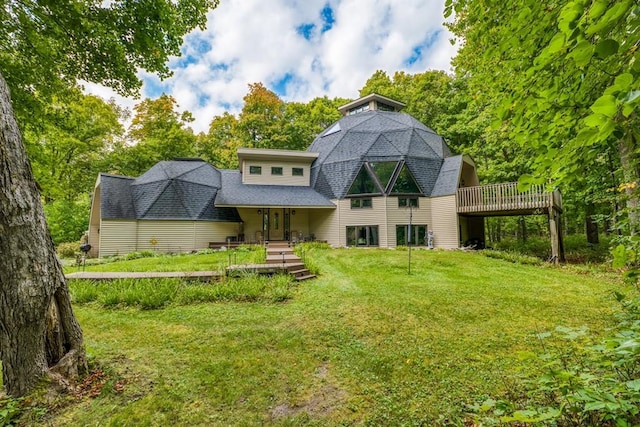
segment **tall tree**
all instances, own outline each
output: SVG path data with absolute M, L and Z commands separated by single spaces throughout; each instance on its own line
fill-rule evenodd
M 47 374 L 55 379 L 73 378 L 87 368 L 81 330 L 72 312 L 68 289 L 45 222 L 42 206 L 12 107 L 10 87 L 14 97 L 13 101 L 22 112 L 18 117 L 26 117 L 29 106 L 38 104 L 61 90 L 74 86 L 77 78 L 105 84 L 124 94 L 136 93 L 141 84 L 136 75 L 138 68 L 157 73 L 164 77 L 170 74 L 166 64 L 169 55 L 179 55 L 182 36 L 197 26 L 203 27 L 206 21 L 206 12 L 217 4 L 217 0 L 149 0 L 145 2 L 76 0 L 44 1 L 25 0 L 0 3 L 0 138 L 0 233 L 0 327 L 0 359 L 2 363 L 3 384 L 10 395 L 25 395 Z
M 81 194 L 90 192 L 95 181 L 95 176 L 105 165 L 105 158 L 108 152 L 122 135 L 123 128 L 119 121 L 120 115 L 115 105 L 108 103 L 96 96 L 82 94 L 79 90 L 73 90 L 52 98 L 51 102 L 43 107 L 42 114 L 37 123 L 25 123 L 23 135 L 37 184 L 46 203 L 50 203 L 58 200 L 73 201 Z
M 293 102 L 287 102 L 285 108 L 284 123 L 282 131 L 286 136 L 287 140 L 286 148 L 293 149 L 304 150 L 309 146 L 316 136 L 340 118 L 338 107 L 349 102 L 349 100 L 341 98 L 335 98 L 332 100 L 326 97 L 317 97 L 307 103 Z
M 640 36 L 640 17 L 635 0 L 610 1 L 606 0 L 564 0 L 552 3 L 533 1 L 447 0 L 446 13 L 455 12 L 455 21 L 450 25 L 453 32 L 465 41 L 454 62 L 458 73 L 469 76 L 473 95 L 483 99 L 492 107 L 494 127 L 505 129 L 509 136 L 523 146 L 534 148 L 536 155 L 532 157 L 536 174 L 520 178 L 524 187 L 532 182 L 545 182 L 550 179 L 578 184 L 584 173 L 601 173 L 596 169 L 586 167 L 610 156 L 616 157 L 623 173 L 618 178 L 626 194 L 631 233 L 640 226 L 638 206 L 640 174 L 638 158 L 638 107 L 640 103 L 640 57 L 637 49 Z M 598 180 L 584 181 L 591 186 Z
M 223 169 L 238 168 L 237 149 L 242 145 L 242 138 L 239 131 L 237 118 L 231 114 L 226 112 L 219 116 L 215 116 L 210 123 L 208 134 L 198 135 L 197 146 L 197 154 L 204 159 Z
M 285 108 L 285 103 L 273 92 L 269 90 L 261 83 L 254 83 L 249 85 L 249 91 L 243 99 L 244 105 L 238 120 L 238 125 L 242 138 L 243 146 L 254 148 L 286 148 L 287 139 L 283 131 Z
M 196 151 L 196 137 L 188 126 L 193 120 L 191 113 L 187 111 L 180 113 L 175 99 L 171 96 L 163 94 L 156 99 L 145 99 L 134 107 L 134 116 L 128 132 L 128 143 L 120 143 L 114 149 L 111 158 L 111 171 L 127 175 L 136 176 L 143 173 L 159 161 L 182 157 L 192 157 Z

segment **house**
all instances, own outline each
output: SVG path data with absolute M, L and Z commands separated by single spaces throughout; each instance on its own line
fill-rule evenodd
M 160 162 L 138 178 L 100 174 L 96 183 L 91 210 L 89 237 L 93 256 L 105 256 L 143 250 L 170 252 L 185 252 L 208 247 L 210 242 L 242 241 L 246 242 L 322 240 L 335 247 L 351 246 L 392 248 L 408 244 L 426 246 L 428 230 L 433 232 L 435 248 L 453 249 L 472 241 L 484 241 L 484 216 L 492 214 L 526 213 L 553 205 L 546 196 L 539 200 L 509 190 L 514 184 L 489 194 L 479 184 L 474 162 L 468 155 L 453 155 L 441 136 L 401 110 L 405 105 L 375 93 L 340 107 L 342 118 L 316 137 L 306 151 L 239 148 L 239 170 L 219 170 L 201 159 L 178 159 Z

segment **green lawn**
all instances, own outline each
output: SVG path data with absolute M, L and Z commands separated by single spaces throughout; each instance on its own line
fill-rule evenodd
M 538 349 L 535 334 L 561 325 L 583 326 L 601 331 L 609 323 L 612 306 L 611 289 L 621 287 L 606 275 L 595 276 L 552 267 L 524 266 L 465 252 L 412 251 L 412 275 L 407 275 L 407 251 L 342 249 L 338 250 L 312 250 L 307 254 L 321 270 L 321 278 L 299 284 L 287 302 L 225 302 L 190 305 L 170 305 L 162 310 L 105 309 L 93 304 L 75 305 L 90 357 L 125 388 L 119 393 L 108 383 L 100 396 L 64 407 L 48 422 L 54 425 L 324 425 L 365 424 L 377 425 L 462 424 L 466 403 L 474 403 L 489 395 L 496 397 L 519 391 L 520 376 L 535 374 L 534 361 L 521 361 L 520 354 Z M 108 268 L 117 271 L 120 263 L 112 263 Z

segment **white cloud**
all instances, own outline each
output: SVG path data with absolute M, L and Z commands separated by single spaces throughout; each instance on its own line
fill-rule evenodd
M 308 101 L 317 96 L 354 98 L 367 79 L 379 68 L 390 74 L 400 70 L 413 73 L 434 69 L 450 70 L 450 61 L 456 50 L 448 41 L 451 36 L 442 25 L 444 0 L 274 0 L 267 2 L 255 0 L 224 0 L 217 9 L 209 13 L 207 30 L 195 31 L 186 37 L 182 57 L 171 59 L 170 66 L 175 75 L 163 82 L 145 72 L 139 75 L 144 80 L 143 97 L 156 97 L 163 91 L 174 96 L 181 108 L 191 111 L 196 119 L 192 126 L 197 131 L 206 131 L 213 116 L 227 111 L 237 114 L 250 83 L 261 82 L 288 101 Z M 88 83 L 87 90 L 109 98 L 114 92 Z M 130 108 L 136 101 L 115 97 Z

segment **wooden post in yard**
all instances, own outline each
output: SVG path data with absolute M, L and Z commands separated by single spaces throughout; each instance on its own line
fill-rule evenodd
M 562 240 L 561 229 L 560 214 L 553 206 L 549 208 L 549 220 L 550 232 L 552 251 L 552 258 L 553 262 L 557 264 L 565 261 L 564 253 L 564 249 Z

